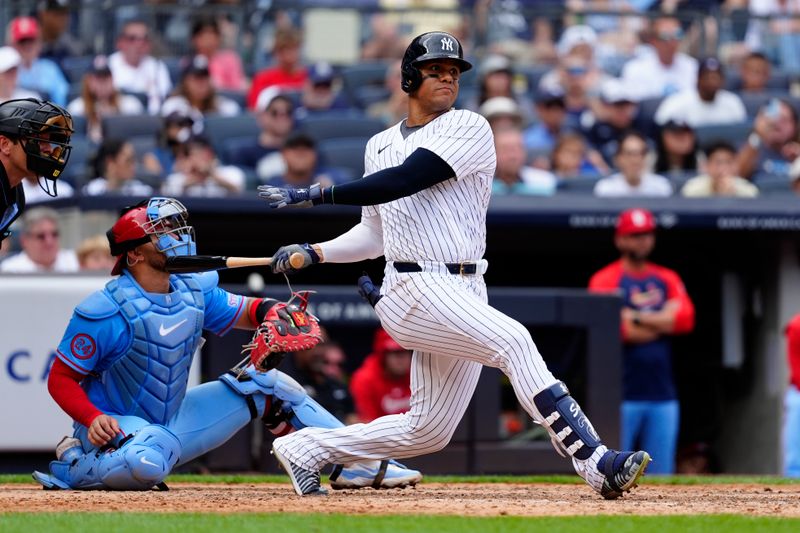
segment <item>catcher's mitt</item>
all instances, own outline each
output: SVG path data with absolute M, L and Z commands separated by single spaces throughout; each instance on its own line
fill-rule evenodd
M 308 300 L 308 292 L 294 293 L 289 302 L 278 302 L 269 309 L 263 321 L 256 330 L 250 343 L 244 346 L 243 354 L 249 351 L 250 361 L 258 371 L 267 371 L 278 366 L 286 353 L 306 350 L 315 346 L 322 340 L 318 319 L 306 311 Z M 295 302 L 295 298 L 299 299 L 299 303 Z

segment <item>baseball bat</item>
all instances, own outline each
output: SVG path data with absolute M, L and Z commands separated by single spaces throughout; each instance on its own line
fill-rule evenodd
M 254 266 L 270 266 L 273 258 L 265 257 L 256 258 L 242 257 L 214 256 L 197 255 L 199 256 L 175 256 L 167 258 L 166 269 L 172 273 L 196 273 L 231 268 L 236 268 Z M 301 268 L 304 261 L 303 255 L 299 253 L 293 253 L 289 259 L 290 265 L 294 268 Z

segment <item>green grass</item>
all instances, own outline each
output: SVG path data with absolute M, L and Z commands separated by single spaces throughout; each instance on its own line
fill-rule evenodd
M 727 475 L 705 476 L 648 476 L 644 478 L 643 484 L 664 485 L 732 484 L 739 483 L 774 485 L 799 484 L 800 479 L 774 476 L 733 476 Z M 494 476 L 425 476 L 423 483 L 506 483 L 539 484 L 543 483 L 582 484 L 583 480 L 576 475 L 507 476 Z M 204 475 L 191 474 L 178 474 L 167 477 L 167 482 L 243 484 L 258 483 L 288 483 L 288 478 L 283 475 L 237 474 Z M 21 483 L 34 483 L 29 474 L 0 474 L 0 484 Z
M 334 533 L 332 532 L 409 533 L 433 531 L 462 533 L 469 531 L 514 533 L 526 531 L 563 532 L 620 533 L 648 531 L 658 529 L 659 533 L 688 533 L 709 531 L 786 533 L 800 530 L 800 519 L 754 518 L 729 515 L 647 517 L 605 516 L 543 518 L 507 517 L 408 516 L 352 516 L 336 514 L 190 514 L 50 513 L 14 513 L 0 515 L 0 528 L 4 533 L 37 531 L 124 532 L 140 533 L 146 531 L 191 533 L 226 531 L 263 533 L 269 531 Z

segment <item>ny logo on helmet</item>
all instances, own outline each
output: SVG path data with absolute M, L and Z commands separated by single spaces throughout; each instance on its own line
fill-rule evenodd
M 453 40 L 445 37 L 441 39 L 442 50 L 453 51 L 454 51 L 453 44 Z

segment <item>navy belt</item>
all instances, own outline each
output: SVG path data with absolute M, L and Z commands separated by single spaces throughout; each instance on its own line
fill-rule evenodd
M 444 265 L 451 274 L 458 275 L 473 275 L 477 273 L 477 263 L 472 262 L 468 263 L 443 263 Z M 422 272 L 423 270 L 422 266 L 415 262 L 392 262 L 393 266 L 398 273 L 409 273 Z

